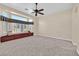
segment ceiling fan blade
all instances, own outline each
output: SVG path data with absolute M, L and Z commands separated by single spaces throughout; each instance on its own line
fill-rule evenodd
M 39 11 L 39 14 L 44 15 L 44 13 L 40 13 Z
M 41 9 L 38 11 L 43 11 L 45 9 Z

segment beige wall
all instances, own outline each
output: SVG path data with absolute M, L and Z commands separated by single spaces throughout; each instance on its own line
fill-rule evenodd
M 39 29 L 38 31 L 39 26 L 38 28 L 39 24 L 39 20 L 38 17 L 34 17 L 33 20 L 34 21 L 33 30 L 32 30 L 34 33 L 34 35 L 38 35 Z
M 60 12 L 47 16 L 46 16 L 39 18 L 39 35 L 47 36 L 51 37 L 55 37 L 60 39 L 71 40 L 72 38 L 72 27 L 71 29 L 72 25 L 72 18 L 71 20 L 72 15 L 72 11 L 70 10 L 67 10 Z
M 79 5 L 77 4 L 73 7 L 72 16 L 72 35 L 73 43 L 77 46 L 77 50 L 79 54 Z

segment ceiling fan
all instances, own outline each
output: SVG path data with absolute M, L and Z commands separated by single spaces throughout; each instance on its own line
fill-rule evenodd
M 35 7 L 36 7 L 33 11 L 32 13 L 34 13 L 36 17 L 38 14 L 44 15 L 44 13 L 40 12 L 45 10 L 43 9 L 37 9 L 37 7 L 38 3 L 35 3 Z

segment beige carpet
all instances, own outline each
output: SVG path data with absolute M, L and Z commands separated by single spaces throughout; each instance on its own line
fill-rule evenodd
M 5 56 L 78 56 L 77 52 L 76 51 L 76 46 L 73 45 L 72 42 L 59 39 L 52 38 L 40 36 L 30 36 L 32 37 L 27 37 L 22 39 L 10 41 L 0 44 L 0 55 Z

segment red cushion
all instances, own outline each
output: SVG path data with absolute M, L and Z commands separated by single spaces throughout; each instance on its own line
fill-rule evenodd
M 0 42 L 4 42 L 12 40 L 19 39 L 24 37 L 28 37 L 33 35 L 33 33 L 19 33 L 21 34 L 16 34 L 10 35 L 2 36 L 0 40 L 2 41 Z

